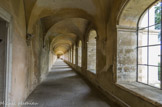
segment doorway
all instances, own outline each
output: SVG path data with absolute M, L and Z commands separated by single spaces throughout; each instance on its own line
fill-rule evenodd
M 5 96 L 6 90 L 5 92 L 6 88 L 6 75 L 7 59 L 7 40 L 8 26 L 7 28 L 8 23 L 9 22 L 7 22 L 1 18 L 0 19 L 0 102 L 4 102 L 5 100 Z M 4 106 L 2 105 L 4 104 L 0 104 L 0 107 Z

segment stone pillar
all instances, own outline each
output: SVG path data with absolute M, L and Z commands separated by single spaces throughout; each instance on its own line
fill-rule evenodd
M 82 42 L 80 40 L 78 48 L 78 66 L 82 67 L 80 66 L 82 66 L 81 62 L 82 64 Z
M 76 46 L 76 65 L 78 65 L 78 46 Z
M 74 44 L 73 49 L 73 64 L 76 64 L 76 46 Z

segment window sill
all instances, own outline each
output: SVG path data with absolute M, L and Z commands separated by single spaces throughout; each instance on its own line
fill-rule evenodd
M 162 106 L 162 90 L 146 85 L 141 83 L 135 82 L 130 82 L 132 83 L 128 82 L 118 82 L 116 85 L 121 88 L 135 95 L 136 96 L 137 96 L 145 100 L 146 101 L 151 103 L 157 106 Z
M 96 70 L 91 69 L 87 69 L 87 71 L 92 72 L 90 73 L 96 74 Z

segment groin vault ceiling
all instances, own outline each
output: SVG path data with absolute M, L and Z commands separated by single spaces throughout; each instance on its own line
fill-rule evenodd
M 25 5 L 27 26 L 27 32 L 30 34 L 34 33 L 33 32 L 33 26 L 38 22 L 36 21 L 41 21 L 42 25 L 44 29 L 43 30 L 44 37 L 46 42 L 48 41 L 50 45 L 50 48 L 55 54 L 64 53 L 69 50 L 74 43 L 79 40 L 82 40 L 82 36 L 83 36 L 87 27 L 88 23 L 91 23 L 95 25 L 95 17 L 97 13 L 100 8 L 96 8 L 99 7 L 99 1 L 97 0 L 25 0 Z

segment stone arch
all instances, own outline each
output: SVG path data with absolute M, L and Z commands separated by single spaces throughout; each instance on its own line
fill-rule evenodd
M 87 69 L 94 73 L 96 73 L 96 42 L 97 34 L 96 30 L 90 30 L 88 37 L 87 46 Z
M 54 11 L 53 9 L 54 13 L 50 13 L 46 12 L 49 14 L 42 14 L 40 9 L 40 12 L 36 9 L 32 11 L 28 24 L 28 30 L 27 30 L 29 34 L 32 34 L 33 32 L 33 27 L 37 21 L 41 19 L 41 18 L 50 17 L 54 17 L 54 19 L 56 19 L 54 24 L 60 21 L 70 18 L 82 18 L 88 20 L 94 21 L 94 20 L 91 15 L 86 12 L 85 10 L 77 9 L 62 9 L 58 11 Z M 35 14 L 35 11 L 37 11 L 37 14 Z M 69 14 L 64 14 L 66 13 L 71 13 Z
M 64 45 L 64 49 L 63 47 L 62 50 L 65 54 L 67 51 L 68 49 L 69 51 L 69 47 L 70 49 L 73 44 L 75 40 L 75 36 L 76 37 L 74 34 L 70 34 L 68 35 L 64 35 L 53 37 L 53 38 L 50 44 L 50 50 L 53 51 L 53 50 L 57 45 L 58 47 L 62 45 L 60 44 Z M 60 48 L 61 50 L 61 47 Z
M 65 25 L 64 25 L 66 28 L 65 24 L 66 26 L 67 24 L 67 23 L 72 25 L 68 26 L 70 28 L 68 30 L 70 31 L 67 33 L 72 33 L 78 36 L 79 39 L 83 39 L 80 37 L 83 35 L 81 31 L 80 30 L 79 26 L 76 26 L 74 22 L 72 23 L 73 22 L 68 23 L 68 21 L 76 21 L 77 20 L 83 23 L 84 21 L 84 23 L 88 23 L 89 21 L 87 19 L 81 18 L 66 18 L 66 19 L 59 21 L 55 22 L 47 31 L 45 37 L 45 41 L 48 40 L 49 37 L 52 36 L 59 36 L 56 30 L 55 30 L 58 26 L 58 25 L 62 23 L 63 26 L 63 22 Z M 56 32 L 52 34 L 51 32 Z
M 84 23 L 86 25 L 87 22 L 88 24 L 88 20 L 80 18 L 68 18 L 68 19 L 61 21 L 58 22 L 53 25 L 47 32 L 45 38 L 45 44 L 48 44 L 49 41 L 51 45 L 51 42 L 54 41 L 52 40 L 56 38 L 63 37 L 63 36 L 65 37 L 61 39 L 70 39 L 74 40 L 72 42 L 76 40 L 78 37 L 78 39 L 82 39 L 83 35 L 83 27 Z M 81 24 L 77 24 L 77 22 L 83 23 Z
M 149 0 L 145 1 L 135 0 L 127 0 L 124 4 L 122 9 L 121 7 L 121 10 L 118 16 L 117 23 L 117 25 L 122 26 L 133 27 L 137 27 L 137 25 L 138 21 L 141 16 L 150 5 L 153 5 L 151 4 L 155 2 L 158 0 Z

